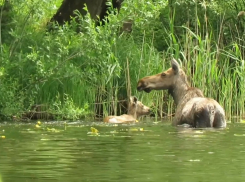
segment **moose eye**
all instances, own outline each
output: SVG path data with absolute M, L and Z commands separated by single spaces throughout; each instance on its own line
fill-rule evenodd
M 164 77 L 166 76 L 166 73 L 162 73 L 161 76 Z

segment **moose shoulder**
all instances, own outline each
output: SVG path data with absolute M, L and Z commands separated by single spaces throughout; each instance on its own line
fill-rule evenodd
M 209 98 L 205 98 L 201 90 L 194 87 L 190 87 L 185 73 L 180 67 L 180 66 L 174 58 L 171 62 L 171 68 L 162 73 L 150 76 L 144 77 L 138 81 L 137 90 L 140 91 L 144 91 L 148 93 L 152 90 L 168 90 L 168 93 L 172 96 L 177 107 L 175 116 L 173 120 L 173 125 L 178 125 L 186 123 L 194 127 L 226 127 L 225 114 L 223 109 L 218 102 L 213 99 Z

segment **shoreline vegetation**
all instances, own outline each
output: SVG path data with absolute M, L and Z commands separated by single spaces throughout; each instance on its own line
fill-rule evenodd
M 15 1 L 1 0 L 0 6 L 0 120 L 27 120 L 31 119 L 64 120 L 76 120 L 90 118 L 102 118 L 108 115 L 118 115 L 126 113 L 128 95 L 134 95 L 153 110 L 153 115 L 156 119 L 171 116 L 175 111 L 173 101 L 165 91 L 143 94 L 136 91 L 137 82 L 141 77 L 158 73 L 169 67 L 169 60 L 173 56 L 182 60 L 182 66 L 188 77 L 191 85 L 200 88 L 206 97 L 214 98 L 223 106 L 228 120 L 233 116 L 243 117 L 245 109 L 245 80 L 244 54 L 245 44 L 244 40 L 245 21 L 244 12 L 245 8 L 243 2 L 232 0 L 228 3 L 220 0 L 208 1 L 168 0 L 144 1 L 124 0 L 119 11 L 111 8 L 106 20 L 101 20 L 99 24 L 87 14 L 83 16 L 77 11 L 69 23 L 59 26 L 53 22 L 53 30 L 47 31 L 48 23 L 61 4 L 62 0 L 40 2 L 36 0 L 32 1 L 17 0 Z M 132 32 L 122 31 L 123 22 L 132 22 Z

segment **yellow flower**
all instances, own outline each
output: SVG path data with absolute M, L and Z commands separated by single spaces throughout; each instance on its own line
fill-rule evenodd
M 96 128 L 92 127 L 91 128 L 91 132 L 97 134 L 99 132 Z
M 37 124 L 35 126 L 36 128 L 40 128 L 41 126 Z

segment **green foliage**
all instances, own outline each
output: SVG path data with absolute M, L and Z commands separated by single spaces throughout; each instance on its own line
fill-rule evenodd
M 55 115 L 57 115 L 56 119 L 65 119 L 78 120 L 81 116 L 85 116 L 84 117 L 90 113 L 87 111 L 89 106 L 88 107 L 88 103 L 85 103 L 83 107 L 77 107 L 74 103 L 74 102 L 69 96 L 65 94 L 63 99 L 60 98 L 60 95 L 57 96 L 56 101 L 53 102 L 53 104 L 50 109 L 51 113 L 55 113 Z M 63 100 L 63 103 L 60 101 Z
M 6 7 L 12 7 L 7 9 L 1 4 L 1 31 L 0 84 L 0 112 L 3 119 L 20 116 L 35 104 L 43 104 L 48 105 L 49 111 L 59 118 L 75 120 L 88 116 L 94 115 L 121 114 L 119 107 L 115 103 L 128 97 L 130 93 L 137 96 L 143 103 L 152 107 L 156 115 L 164 111 L 168 116 L 174 111 L 172 99 L 166 99 L 166 92 L 153 92 L 149 94 L 137 93 L 136 88 L 137 82 L 141 77 L 157 73 L 169 67 L 169 59 L 172 55 L 183 60 L 182 64 L 185 68 L 193 85 L 201 88 L 207 96 L 217 98 L 225 108 L 227 115 L 242 115 L 244 111 L 244 81 L 244 39 L 243 16 L 237 17 L 238 12 L 244 8 L 240 1 L 230 1 L 229 3 L 217 0 L 213 1 L 192 1 L 182 0 L 168 1 L 124 0 L 119 15 L 114 9 L 110 9 L 110 15 L 97 27 L 95 21 L 91 19 L 89 15 L 82 17 L 78 11 L 73 12 L 76 16 L 69 22 L 60 27 L 54 24 L 55 30 L 47 31 L 47 24 L 60 5 L 62 0 L 30 1 L 17 0 L 12 2 Z M 131 21 L 133 29 L 131 33 L 123 32 L 121 28 L 124 21 Z M 99 112 L 98 107 L 103 107 L 103 113 Z

